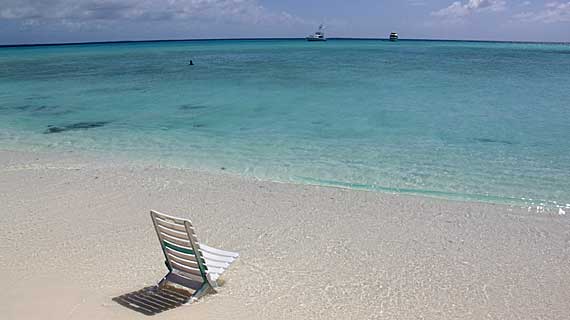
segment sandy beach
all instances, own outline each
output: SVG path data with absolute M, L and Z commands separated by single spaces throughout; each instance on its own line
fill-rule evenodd
M 217 294 L 208 296 L 194 304 L 155 314 L 156 319 L 565 319 L 570 316 L 570 215 L 481 203 L 473 203 L 332 188 L 265 182 L 249 178 L 179 169 L 144 166 L 65 153 L 54 154 L 8 151 L 0 151 L 0 203 L 3 211 L 0 226 L 0 319 L 140 319 L 148 317 L 112 301 L 115 297 L 156 284 L 166 272 L 162 254 L 148 213 L 152 209 L 193 220 L 202 241 L 210 245 L 239 252 L 241 256 L 223 276 L 224 283 Z

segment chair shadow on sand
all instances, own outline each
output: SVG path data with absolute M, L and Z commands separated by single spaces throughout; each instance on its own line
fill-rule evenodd
M 183 305 L 189 302 L 191 298 L 191 295 L 183 291 L 168 287 L 151 286 L 142 289 L 115 297 L 112 300 L 120 304 L 125 307 L 148 316 L 151 316 Z

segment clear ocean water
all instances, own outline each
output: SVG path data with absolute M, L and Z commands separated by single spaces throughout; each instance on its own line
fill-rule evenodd
M 163 42 L 0 48 L 0 148 L 35 150 L 78 150 L 101 153 L 168 165 L 255 176 L 263 179 L 435 196 L 447 198 L 505 203 L 570 207 L 570 45 L 431 41 L 332 40 L 325 43 L 311 43 L 300 40 L 230 40 L 216 41 Z M 191 58 L 196 65 L 187 65 Z

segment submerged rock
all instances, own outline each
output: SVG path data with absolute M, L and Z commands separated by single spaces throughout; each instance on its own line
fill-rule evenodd
M 107 121 L 97 121 L 95 122 L 79 122 L 68 125 L 62 126 L 58 126 L 48 125 L 48 127 L 44 132 L 44 134 L 58 133 L 68 131 L 74 130 L 89 129 L 94 128 L 101 127 L 111 122 Z
M 38 105 L 32 104 L 28 104 L 24 105 L 20 105 L 12 108 L 17 111 L 26 112 L 32 115 L 37 115 L 42 116 L 44 115 L 49 116 L 53 116 L 67 114 L 72 112 L 71 110 L 67 110 L 57 105 L 46 105 L 42 104 Z
M 51 96 L 45 95 L 32 95 L 24 98 L 26 99 L 24 100 L 43 100 L 51 98 Z
M 14 109 L 22 111 L 36 112 L 40 112 L 51 111 L 58 109 L 58 106 L 52 105 L 22 105 L 14 108 Z
M 486 143 L 494 143 L 499 144 L 512 145 L 513 143 L 513 142 L 505 140 L 498 140 L 486 138 L 477 138 L 474 140 L 479 142 Z
M 187 105 L 182 105 L 178 108 L 181 110 L 193 110 L 206 109 L 207 107 L 208 106 L 199 105 L 185 104 Z

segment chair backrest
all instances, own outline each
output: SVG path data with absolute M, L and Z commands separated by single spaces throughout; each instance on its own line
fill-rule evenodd
M 207 273 L 207 269 L 194 228 L 189 220 L 169 216 L 155 211 L 151 211 L 152 220 L 169 268 L 171 271 L 195 281 L 202 281 L 210 283 Z

